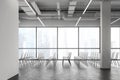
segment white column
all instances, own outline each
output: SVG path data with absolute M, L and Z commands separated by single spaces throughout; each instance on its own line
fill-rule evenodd
M 0 80 L 7 80 L 11 77 L 16 76 L 14 75 L 18 74 L 18 0 L 1 0 L 0 3 Z
M 101 27 L 101 69 L 110 69 L 111 67 L 111 59 L 110 61 L 111 52 L 110 47 L 111 49 L 111 29 L 109 28 L 111 28 L 110 24 L 111 18 L 111 5 L 110 1 L 106 0 L 104 0 L 101 2 L 100 11 L 101 11 L 100 15 L 101 21 L 100 19 Z

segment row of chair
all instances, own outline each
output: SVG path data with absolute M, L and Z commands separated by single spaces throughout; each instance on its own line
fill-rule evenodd
M 82 58 L 83 59 L 99 59 L 100 58 L 100 54 L 96 52 L 91 52 L 93 53 L 89 54 L 86 52 L 80 52 L 78 57 Z M 19 58 L 20 59 L 33 59 L 36 58 L 31 55 L 32 54 L 27 53 L 23 53 L 25 54 L 21 54 Z M 71 58 L 72 52 L 68 52 L 67 56 L 63 56 L 63 59 L 68 58 L 66 59 Z M 43 55 L 39 54 L 38 54 L 36 59 L 45 59 L 45 57 Z M 51 58 L 57 59 L 57 56 L 55 52 L 52 56 L 48 57 L 48 59 L 53 59 Z M 119 56 L 117 55 L 119 54 L 115 55 L 113 53 L 112 58 L 116 58 L 116 56 Z
M 80 51 L 79 56 L 75 56 L 74 59 L 77 60 L 99 60 L 100 58 L 100 53 L 96 52 L 91 52 L 93 53 L 89 54 L 86 52 L 81 52 Z M 20 58 L 21 59 L 25 61 L 29 59 L 36 59 L 40 61 L 46 58 L 43 57 L 45 56 L 43 56 L 40 54 L 37 55 L 37 58 L 32 57 L 32 55 L 27 53 L 23 54 L 22 54 Z M 71 59 L 72 52 L 68 52 L 68 55 L 67 56 L 63 56 L 62 63 L 63 65 L 64 63 L 64 61 L 67 60 L 71 66 L 70 58 Z M 50 61 L 54 61 L 57 60 L 57 57 L 55 53 L 47 59 L 46 63 L 47 65 Z M 116 52 L 118 53 L 113 52 L 111 55 L 111 59 L 120 59 L 120 53 Z M 28 61 L 28 62 L 32 63 L 29 61 Z M 26 63 L 27 63 L 27 62 L 26 61 Z

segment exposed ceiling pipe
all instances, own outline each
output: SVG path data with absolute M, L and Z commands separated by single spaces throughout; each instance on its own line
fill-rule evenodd
M 82 15 L 85 14 L 85 13 L 90 5 L 92 1 L 93 0 L 90 0 L 83 12 Z M 82 17 L 80 16 L 77 21 L 75 25 L 76 27 L 80 21 Z
M 60 8 L 60 4 L 61 3 L 57 2 L 57 8 L 58 18 L 59 20 L 61 15 Z

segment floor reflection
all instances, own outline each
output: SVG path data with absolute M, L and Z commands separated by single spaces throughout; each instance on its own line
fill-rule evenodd
M 110 70 L 101 70 L 100 68 L 100 64 L 99 66 L 100 62 L 98 61 L 71 61 L 71 66 L 66 60 L 63 66 L 62 63 L 62 61 L 49 61 L 49 62 L 46 66 L 47 61 L 31 60 L 26 60 L 24 61 L 20 61 L 19 70 L 19 80 L 119 80 L 120 68 L 119 61 L 113 61 L 111 65 L 112 65 L 112 69 Z

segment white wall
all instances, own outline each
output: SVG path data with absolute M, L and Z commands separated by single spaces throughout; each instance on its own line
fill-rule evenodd
M 18 1 L 16 0 L 1 0 L 0 3 L 0 80 L 6 80 L 11 77 L 17 74 L 18 74 Z

